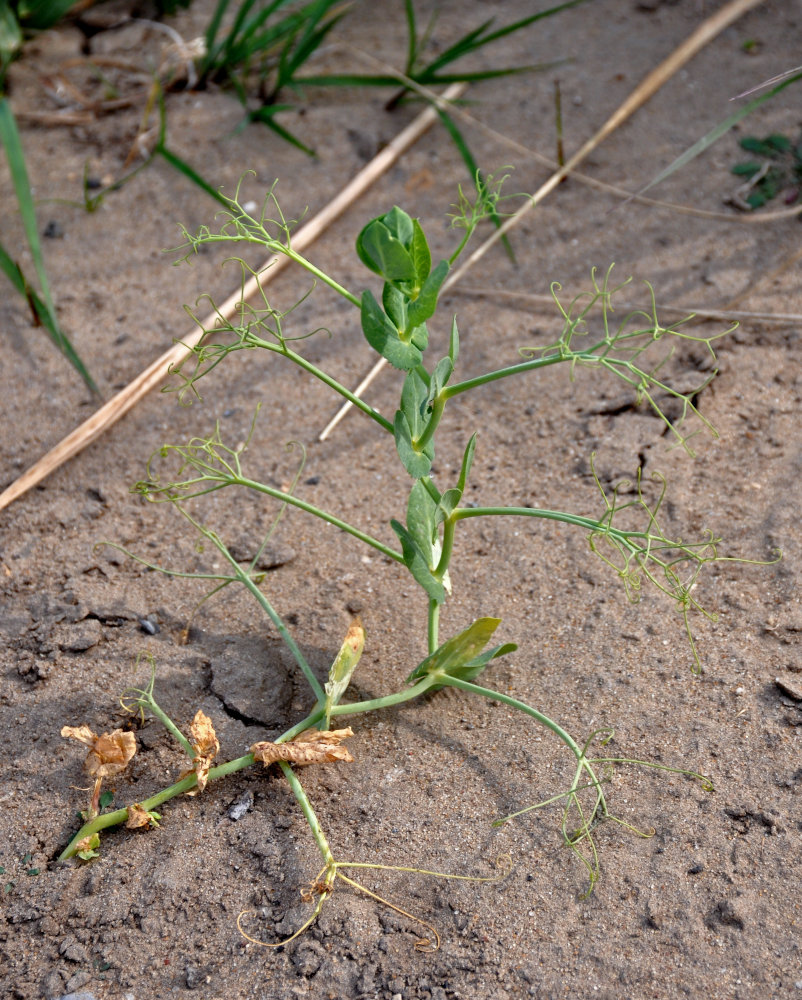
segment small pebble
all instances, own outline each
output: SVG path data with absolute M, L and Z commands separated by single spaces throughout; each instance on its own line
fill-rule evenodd
M 139 624 L 142 631 L 149 635 L 154 635 L 160 632 L 160 626 L 149 616 L 147 617 L 138 619 Z
M 252 791 L 246 791 L 243 795 L 230 806 L 227 812 L 228 817 L 231 821 L 236 822 L 242 819 L 253 806 L 254 802 Z

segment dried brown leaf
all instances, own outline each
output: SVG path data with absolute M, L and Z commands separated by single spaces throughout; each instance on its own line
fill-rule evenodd
M 99 737 L 86 725 L 82 725 L 77 727 L 64 726 L 61 730 L 61 736 L 65 738 L 73 738 L 91 747 L 92 747 Z
M 193 769 L 181 775 L 182 778 L 193 771 L 197 774 L 197 787 L 186 794 L 193 796 L 203 791 L 207 784 L 209 771 L 215 756 L 219 751 L 220 745 L 211 720 L 202 710 L 198 710 L 190 726 L 191 738 L 192 745 L 196 752 L 193 762 Z
M 90 854 L 96 857 L 96 850 L 100 843 L 100 839 L 98 833 L 94 833 L 88 835 L 80 840 L 75 846 L 75 853 L 80 856 L 84 854 Z
M 64 726 L 61 731 L 61 735 L 66 738 L 73 738 L 90 747 L 85 763 L 85 767 L 89 774 L 96 779 L 116 775 L 123 771 L 136 752 L 135 734 L 118 729 L 98 736 L 86 725 L 77 727 Z
M 198 754 L 208 758 L 213 759 L 219 751 L 220 745 L 211 720 L 202 710 L 198 710 L 190 726 L 192 744 Z
M 128 829 L 135 829 L 147 826 L 148 827 L 158 826 L 158 822 L 154 818 L 154 816 L 142 807 L 138 802 L 128 807 L 128 818 L 124 826 Z
M 340 761 L 350 762 L 354 759 L 346 748 L 340 745 L 343 740 L 353 735 L 353 731 L 350 727 L 341 730 L 321 732 L 313 729 L 308 730 L 296 737 L 293 741 L 282 744 L 267 742 L 256 743 L 250 748 L 255 760 L 260 761 L 267 766 L 278 761 L 284 761 L 300 765 Z
M 133 733 L 118 729 L 110 733 L 101 734 L 88 754 L 85 764 L 87 770 L 92 777 L 99 778 L 107 777 L 118 774 L 123 771 L 136 752 L 136 740 Z

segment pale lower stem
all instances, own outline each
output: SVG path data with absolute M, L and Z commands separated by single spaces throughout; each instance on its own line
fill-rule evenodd
M 298 778 L 289 763 L 279 760 L 279 764 L 302 810 L 325 863 L 328 869 L 335 864 L 334 858 L 313 808 Z

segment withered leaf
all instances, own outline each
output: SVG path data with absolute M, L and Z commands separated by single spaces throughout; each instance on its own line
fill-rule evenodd
M 66 726 L 62 727 L 60 735 L 65 738 L 73 738 L 91 747 L 98 739 L 97 735 L 87 725 L 83 725 L 76 727 Z
M 135 829 L 143 827 L 158 827 L 158 814 L 151 813 L 144 809 L 138 802 L 128 807 L 128 818 L 124 826 L 128 829 Z
M 98 833 L 96 832 L 81 839 L 75 846 L 75 851 L 76 855 L 84 860 L 89 860 L 99 855 L 97 849 L 100 844 L 100 838 Z
M 202 710 L 198 710 L 190 726 L 192 744 L 198 754 L 213 759 L 219 751 L 220 745 L 211 720 Z
M 263 763 L 267 766 L 278 761 L 284 761 L 300 765 L 340 761 L 350 762 L 354 759 L 345 746 L 340 745 L 343 740 L 353 735 L 353 731 L 349 728 L 333 731 L 319 731 L 312 729 L 308 730 L 296 737 L 293 741 L 281 744 L 262 742 L 254 744 L 251 749 L 254 759 Z
M 190 726 L 191 738 L 192 745 L 196 752 L 193 762 L 193 770 L 183 773 L 181 777 L 193 771 L 197 774 L 197 787 L 186 794 L 193 796 L 204 790 L 208 781 L 208 774 L 214 758 L 219 751 L 220 745 L 211 720 L 202 710 L 198 710 Z
M 119 774 L 123 771 L 136 752 L 136 740 L 134 734 L 119 729 L 96 736 L 88 726 L 72 727 L 66 726 L 61 729 L 61 736 L 74 738 L 90 747 L 85 763 L 85 768 L 91 776 L 97 779 Z

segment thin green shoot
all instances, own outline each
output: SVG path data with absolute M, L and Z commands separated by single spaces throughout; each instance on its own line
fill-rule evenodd
M 11 108 L 5 97 L 0 97 L 0 139 L 8 160 L 14 192 L 41 292 L 41 296 L 31 287 L 17 262 L 13 260 L 6 249 L 0 244 L 0 268 L 18 292 L 27 300 L 37 325 L 42 325 L 55 345 L 70 362 L 92 392 L 98 393 L 97 387 L 88 370 L 60 325 L 51 293 L 39 238 L 34 204 L 21 140 Z

